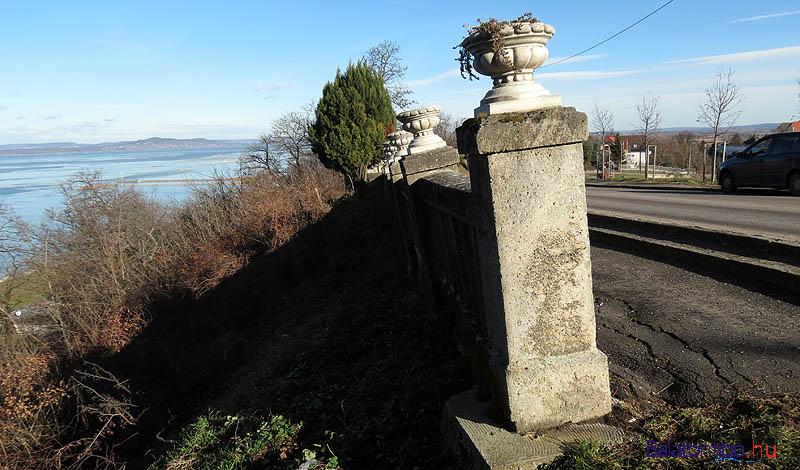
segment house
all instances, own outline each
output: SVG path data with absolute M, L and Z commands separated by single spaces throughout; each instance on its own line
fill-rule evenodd
M 792 122 L 786 123 L 780 125 L 776 130 L 776 132 L 781 132 L 800 131 L 800 121 L 796 121 Z
M 639 168 L 639 166 L 644 167 L 646 163 L 645 158 L 644 137 L 640 135 L 633 135 L 629 136 L 621 137 L 623 143 L 624 167 L 631 168 Z M 652 162 L 652 157 L 653 153 L 651 148 L 650 156 Z

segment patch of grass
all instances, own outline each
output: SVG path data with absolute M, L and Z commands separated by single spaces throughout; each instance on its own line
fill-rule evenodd
M 607 447 L 599 443 L 591 441 L 580 441 L 565 454 L 557 458 L 548 465 L 544 466 L 542 470 L 585 470 L 589 469 L 598 470 L 610 470 L 645 469 L 650 468 L 643 464 L 636 465 L 630 461 L 634 459 L 625 453 L 625 449 L 618 447 Z
M 296 455 L 298 434 L 302 427 L 302 423 L 294 424 L 281 415 L 274 415 L 267 419 L 263 419 L 254 415 L 223 415 L 217 412 L 211 411 L 187 425 L 180 431 L 174 444 L 163 456 L 150 466 L 150 470 L 231 470 L 242 469 L 255 464 L 277 468 L 295 468 L 298 463 L 314 459 L 323 454 L 321 446 L 316 450 L 305 449 Z M 334 455 L 324 463 L 319 461 L 316 465 L 308 467 L 315 469 L 338 469 L 338 460 Z
M 14 311 L 26 305 L 45 299 L 47 295 L 46 282 L 37 272 L 33 271 L 23 274 L 18 274 L 12 279 L 2 282 L 10 282 L 15 283 L 15 287 L 8 293 L 8 305 L 9 311 Z
M 740 397 L 725 405 L 719 404 L 701 408 L 677 408 L 664 405 L 642 407 L 635 403 L 627 403 L 624 407 L 622 422 L 633 423 L 626 430 L 630 438 L 626 443 L 608 447 L 595 442 L 584 441 L 579 443 L 568 452 L 544 468 L 548 470 L 630 470 L 651 469 L 738 468 L 743 465 L 755 469 L 795 470 L 800 468 L 800 394 L 795 393 L 775 398 Z M 770 459 L 756 455 L 758 462 L 749 464 L 726 461 L 715 461 L 714 457 L 692 458 L 647 458 L 646 453 L 647 440 L 662 442 L 685 443 L 695 445 L 713 444 L 742 445 L 746 452 L 752 451 L 752 444 L 776 446 L 776 458 Z M 754 456 L 747 456 L 751 461 Z

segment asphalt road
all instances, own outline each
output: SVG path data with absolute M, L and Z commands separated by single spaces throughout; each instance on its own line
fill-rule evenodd
M 612 390 L 619 399 L 631 395 L 644 398 L 655 396 L 680 405 L 695 405 L 727 400 L 740 394 L 770 394 L 800 391 L 800 325 L 797 321 L 800 307 L 747 289 L 700 275 L 682 268 L 650 260 L 623 252 L 593 245 L 591 252 L 597 326 L 598 348 L 608 355 L 612 375 Z
M 609 213 L 616 215 L 629 215 L 638 218 L 648 218 L 734 232 L 800 242 L 800 197 L 793 197 L 784 191 L 764 190 L 741 190 L 734 195 L 725 194 L 720 191 L 699 191 L 651 189 L 607 188 L 586 186 L 588 210 Z

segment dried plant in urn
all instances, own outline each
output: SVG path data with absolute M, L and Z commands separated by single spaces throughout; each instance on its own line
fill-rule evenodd
M 534 70 L 547 60 L 549 53 L 545 46 L 556 32 L 552 26 L 539 21 L 529 12 L 514 20 L 508 21 L 498 21 L 493 18 L 483 23 L 479 18 L 477 26 L 467 26 L 468 34 L 458 46 L 461 75 L 468 79 L 479 78 L 472 71 L 492 77 L 494 86 L 481 101 L 481 106 L 475 109 L 475 115 L 528 111 L 546 107 L 561 106 L 561 97 L 551 93 L 534 80 Z

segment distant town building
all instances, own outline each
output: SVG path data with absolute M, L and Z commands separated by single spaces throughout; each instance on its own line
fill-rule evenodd
M 780 125 L 776 130 L 778 131 L 776 132 L 781 132 L 800 131 L 800 121 L 795 121 L 793 122 L 785 123 Z

